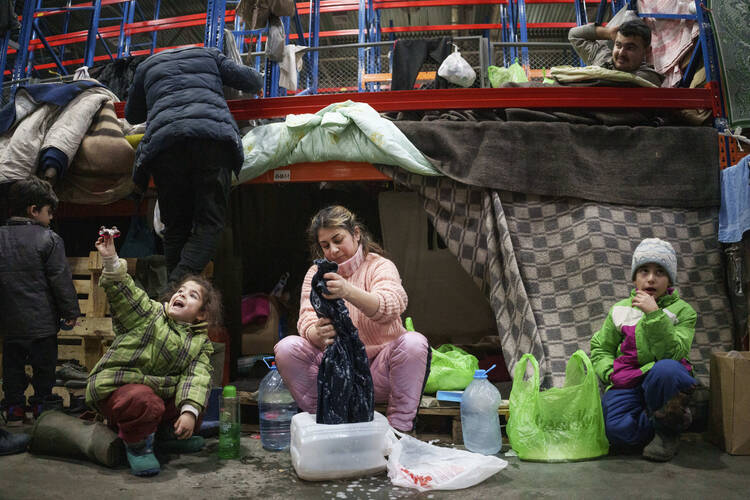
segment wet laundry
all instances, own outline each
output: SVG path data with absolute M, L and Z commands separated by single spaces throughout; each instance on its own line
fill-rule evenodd
M 334 342 L 326 350 L 318 370 L 318 397 L 316 421 L 320 424 L 334 424 L 364 422 L 372 421 L 374 408 L 374 389 L 365 347 L 359 338 L 358 331 L 352 322 L 346 305 L 343 299 L 328 300 L 322 294 L 329 294 L 323 277 L 326 273 L 338 271 L 338 264 L 323 259 L 319 259 L 314 262 L 319 267 L 312 279 L 311 303 L 318 316 L 329 318 L 336 331 Z

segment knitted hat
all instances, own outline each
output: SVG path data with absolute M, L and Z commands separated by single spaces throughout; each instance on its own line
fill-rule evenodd
M 631 279 L 634 280 L 637 269 L 645 264 L 652 263 L 660 265 L 667 273 L 672 285 L 676 283 L 677 260 L 675 251 L 670 243 L 657 238 L 647 238 L 642 240 L 633 253 L 631 269 Z

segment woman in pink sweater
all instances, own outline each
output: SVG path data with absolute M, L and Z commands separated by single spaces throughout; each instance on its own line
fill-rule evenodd
M 400 317 L 407 306 L 408 299 L 395 264 L 381 255 L 383 249 L 374 242 L 365 228 L 348 209 L 341 206 L 331 206 L 320 211 L 313 218 L 308 230 L 312 255 L 316 258 L 323 257 L 339 265 L 337 272 L 325 274 L 327 288 L 332 293 L 325 298 L 345 300 L 352 321 L 366 349 L 373 381 L 375 403 L 387 402 L 387 417 L 393 427 L 402 431 L 411 431 L 429 369 L 429 346 L 426 338 L 419 333 L 405 330 Z M 317 407 L 317 373 L 326 347 L 332 344 L 336 333 L 329 319 L 317 317 L 310 302 L 311 280 L 318 267 L 314 265 L 308 271 L 302 285 L 300 313 L 297 328 L 300 336 L 287 336 L 275 346 L 276 364 L 281 375 L 300 408 L 304 411 L 315 414 Z

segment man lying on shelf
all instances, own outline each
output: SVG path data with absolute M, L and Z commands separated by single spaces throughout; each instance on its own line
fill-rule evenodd
M 634 15 L 630 15 L 631 10 L 628 14 L 628 20 L 617 26 L 612 26 L 613 22 L 606 27 L 597 25 L 593 23 L 573 28 L 569 31 L 568 38 L 576 52 L 588 66 L 599 66 L 606 69 L 612 69 L 631 73 L 660 87 L 664 77 L 660 74 L 650 65 L 646 63 L 646 57 L 650 51 L 651 37 L 651 30 L 645 23 Z M 610 47 L 613 41 L 615 46 Z

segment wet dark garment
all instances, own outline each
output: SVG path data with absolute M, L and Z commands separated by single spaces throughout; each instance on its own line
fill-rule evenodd
M 331 300 L 324 298 L 322 294 L 328 294 L 323 275 L 329 272 L 337 272 L 338 264 L 322 259 L 313 262 L 319 267 L 312 279 L 311 303 L 318 316 L 329 318 L 336 331 L 333 344 L 327 347 L 319 368 L 317 381 L 318 387 L 318 399 L 316 419 L 318 424 L 333 424 L 366 422 L 373 420 L 374 400 L 374 389 L 365 347 L 359 338 L 357 329 L 352 322 L 347 307 L 342 299 Z

